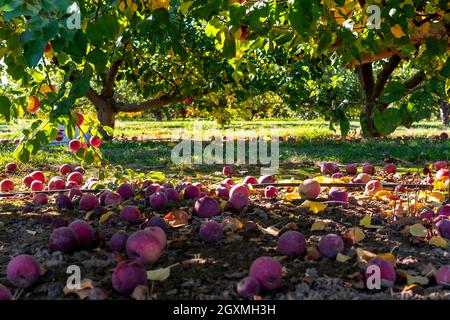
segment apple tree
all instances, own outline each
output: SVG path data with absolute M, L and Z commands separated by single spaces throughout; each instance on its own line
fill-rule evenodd
M 243 78 L 247 73 L 246 54 L 253 51 L 270 52 L 281 46 L 302 61 L 326 55 L 343 68 L 352 69 L 357 74 L 361 95 L 359 100 L 361 129 L 365 136 L 372 137 L 387 135 L 402 125 L 407 126 L 428 116 L 432 108 L 443 96 L 448 99 L 450 69 L 449 48 L 450 38 L 449 34 L 450 16 L 447 0 L 420 1 L 416 0 L 354 0 L 326 0 L 260 1 L 182 0 L 182 7 L 187 14 L 205 22 L 206 33 L 215 39 L 215 43 L 233 67 L 236 78 Z M 346 124 L 345 104 L 339 104 L 336 121 Z M 406 77 L 399 70 L 405 66 L 414 72 Z

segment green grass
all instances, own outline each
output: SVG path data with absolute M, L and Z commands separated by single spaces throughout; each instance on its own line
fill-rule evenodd
M 230 130 L 237 132 L 238 137 L 254 137 L 259 134 L 270 137 L 276 134 L 282 137 L 293 136 L 297 138 L 295 143 L 280 142 L 280 166 L 286 170 L 301 170 L 301 163 L 327 160 L 345 163 L 369 161 L 380 165 L 389 158 L 395 161 L 400 165 L 407 168 L 420 167 L 428 162 L 450 158 L 450 141 L 426 138 L 429 134 L 438 135 L 444 130 L 438 122 L 426 121 L 417 124 L 410 129 L 401 128 L 388 138 L 373 140 L 366 140 L 358 138 L 346 141 L 340 141 L 336 133 L 330 130 L 327 122 L 318 120 L 312 121 L 285 119 L 272 119 L 272 120 L 236 121 L 230 125 L 222 128 L 211 121 L 202 121 L 204 132 L 204 145 L 208 144 L 212 136 L 221 137 L 225 135 L 230 136 Z M 178 139 L 193 136 L 198 130 L 194 125 L 194 120 L 180 120 L 159 122 L 146 119 L 128 119 L 117 121 L 116 137 L 139 137 L 139 141 L 120 141 L 102 144 L 101 151 L 111 163 L 128 167 L 142 169 L 158 166 L 171 166 L 170 154 L 175 142 L 167 141 L 154 141 L 161 139 Z M 52 147 L 40 152 L 31 159 L 30 167 L 56 165 L 63 163 L 76 163 L 76 159 L 63 147 Z M 0 124 L 0 139 L 20 137 L 20 129 L 29 125 L 29 121 L 21 121 L 16 124 Z M 12 145 L 0 146 L 0 166 L 11 161 Z M 192 170 L 208 171 L 219 170 L 221 166 L 201 166 L 192 166 Z M 358 131 L 358 122 L 352 122 L 352 130 Z M 256 170 L 258 166 L 246 166 L 250 171 Z

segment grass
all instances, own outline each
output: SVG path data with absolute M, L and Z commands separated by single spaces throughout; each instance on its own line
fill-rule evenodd
M 448 160 L 450 156 L 450 141 L 426 137 L 431 134 L 438 135 L 445 130 L 437 121 L 423 121 L 410 129 L 402 128 L 387 138 L 375 140 L 365 140 L 357 138 L 358 122 L 352 122 L 352 128 L 356 133 L 350 141 L 340 141 L 336 133 L 329 129 L 327 122 L 316 120 L 312 121 L 285 119 L 257 120 L 253 121 L 236 121 L 226 127 L 221 127 L 210 121 L 202 121 L 204 132 L 203 137 L 197 137 L 199 129 L 193 120 L 179 120 L 159 122 L 147 119 L 126 119 L 117 121 L 116 132 L 119 141 L 103 144 L 101 148 L 104 155 L 111 163 L 133 168 L 150 168 L 156 166 L 171 166 L 171 151 L 176 143 L 171 141 L 161 141 L 161 139 L 179 139 L 188 137 L 203 138 L 205 147 L 213 136 L 231 136 L 235 134 L 239 137 L 255 137 L 259 134 L 270 138 L 276 134 L 284 138 L 291 136 L 296 138 L 296 142 L 280 142 L 280 166 L 286 170 L 302 170 L 300 163 L 318 161 L 335 161 L 341 163 L 363 162 L 369 161 L 380 165 L 391 160 L 406 168 L 420 167 L 429 162 L 437 160 Z M 76 163 L 76 159 L 63 146 L 46 148 L 31 159 L 30 167 L 56 165 L 63 163 Z M 0 139 L 19 137 L 21 129 L 29 125 L 29 121 L 21 121 L 16 124 L 0 124 Z M 12 145 L 0 146 L 0 166 L 11 161 Z M 220 166 L 199 165 L 190 169 L 195 170 L 220 170 Z M 138 137 L 139 141 L 129 141 L 133 136 Z M 251 171 L 259 166 L 246 166 Z M 128 141 L 124 141 L 120 138 L 125 137 Z M 300 175 L 308 174 L 302 171 Z

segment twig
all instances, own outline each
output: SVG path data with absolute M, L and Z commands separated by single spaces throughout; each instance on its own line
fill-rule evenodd
M 406 188 L 415 188 L 419 189 L 432 190 L 433 186 L 429 184 L 410 184 L 384 183 L 382 188 L 389 189 L 394 189 L 398 186 L 402 186 Z M 340 187 L 356 189 L 357 188 L 365 188 L 366 184 L 364 183 L 320 183 L 321 187 Z M 263 189 L 268 186 L 283 187 L 298 187 L 300 183 L 265 183 L 263 184 L 253 184 L 251 188 L 258 189 Z
M 62 192 L 68 192 L 72 189 L 61 189 L 59 190 L 50 190 L 34 191 L 22 192 L 4 193 L 0 193 L 0 198 L 9 197 L 13 197 L 19 195 L 28 195 L 40 193 L 48 194 L 52 194 Z M 95 193 L 104 191 L 104 189 L 78 189 L 82 192 L 91 193 Z

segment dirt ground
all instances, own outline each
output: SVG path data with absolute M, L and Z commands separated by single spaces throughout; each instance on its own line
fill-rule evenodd
M 400 234 L 401 225 L 378 218 L 374 215 L 373 219 L 382 229 L 365 230 L 366 237 L 363 241 L 352 246 L 347 244 L 344 254 L 352 258 L 345 262 L 332 261 L 326 258 L 305 257 L 289 258 L 277 255 L 276 246 L 277 237 L 256 227 L 250 220 L 264 228 L 297 229 L 303 233 L 308 240 L 308 244 L 316 244 L 322 235 L 329 233 L 339 233 L 356 224 L 372 208 L 359 207 L 351 204 L 345 208 L 341 205 L 329 206 L 325 212 L 313 216 L 305 208 L 298 205 L 287 206 L 278 202 L 254 198 L 253 203 L 245 213 L 226 212 L 213 220 L 221 221 L 228 216 L 236 217 L 245 225 L 241 230 L 228 233 L 220 244 L 206 244 L 200 241 L 198 234 L 201 219 L 194 216 L 188 225 L 176 229 L 171 228 L 168 233 L 169 244 L 161 259 L 148 269 L 156 269 L 180 263 L 172 268 L 170 277 L 162 282 L 155 282 L 150 293 L 152 299 L 239 299 L 234 286 L 242 277 L 246 276 L 251 262 L 259 256 L 266 255 L 278 257 L 284 268 L 283 285 L 273 292 L 267 292 L 255 299 L 450 299 L 450 292 L 435 284 L 431 277 L 429 285 L 415 287 L 404 292 L 406 281 L 399 280 L 393 288 L 372 291 L 364 288 L 363 272 L 358 261 L 356 247 L 376 254 L 392 251 L 397 258 L 397 268 L 418 275 L 426 273 L 428 267 L 448 264 L 450 259 L 448 250 L 433 248 L 426 244 L 417 244 Z M 126 258 L 123 254 L 110 252 L 105 249 L 105 243 L 115 231 L 121 229 L 131 233 L 143 226 L 128 226 L 118 216 L 114 216 L 104 224 L 99 225 L 97 217 L 91 217 L 99 239 L 93 248 L 69 254 L 49 251 L 47 244 L 48 238 L 53 228 L 85 216 L 84 212 L 73 211 L 57 212 L 50 205 L 39 208 L 10 206 L 9 210 L 3 205 L 0 221 L 0 282 L 6 284 L 5 267 L 12 256 L 25 253 L 34 255 L 43 265 L 45 272 L 37 285 L 30 289 L 15 292 L 19 299 L 78 299 L 74 294 L 64 295 L 63 290 L 68 276 L 66 272 L 68 265 L 77 265 L 81 267 L 83 279 L 91 279 L 94 286 L 106 288 L 110 298 L 119 299 L 128 298 L 114 292 L 111 286 L 111 273 L 117 262 Z M 310 231 L 312 223 L 319 217 L 326 222 L 326 229 L 322 231 Z M 185 202 L 181 209 L 189 210 L 192 203 Z M 147 212 L 148 217 L 155 213 Z

